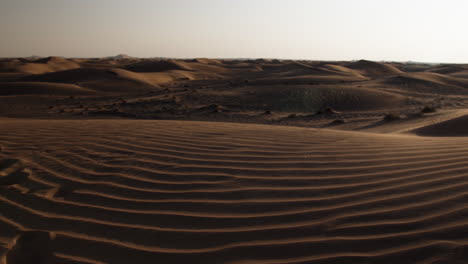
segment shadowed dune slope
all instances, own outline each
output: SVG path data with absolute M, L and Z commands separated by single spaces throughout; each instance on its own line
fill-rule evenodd
M 376 76 L 393 75 L 402 73 L 403 72 L 396 67 L 392 65 L 384 63 L 375 62 L 373 61 L 361 60 L 356 62 L 351 63 L 346 67 L 356 70 L 360 71 L 362 74 L 370 76 Z
M 61 83 L 32 82 L 0 82 L 0 95 L 18 95 L 39 94 L 62 95 L 91 95 L 96 94 L 96 91 L 89 89 L 83 88 L 77 85 Z
M 197 58 L 192 60 L 194 62 L 205 64 L 220 65 L 222 64 L 221 60 L 215 59 L 201 58 Z
M 349 87 L 318 86 L 302 85 L 291 86 L 281 85 L 275 85 L 269 86 L 257 85 L 238 88 L 234 88 L 228 91 L 208 90 L 202 91 L 194 95 L 189 93 L 183 97 L 186 102 L 190 102 L 190 100 L 214 100 L 223 104 L 237 104 L 242 108 L 255 110 L 262 109 L 269 109 L 279 111 L 288 111 L 313 112 L 321 109 L 324 107 L 332 107 L 338 110 L 372 110 L 390 108 L 396 108 L 408 102 L 408 98 L 394 93 L 365 88 Z
M 304 62 L 294 61 L 292 62 L 287 62 L 276 64 L 275 63 L 261 64 L 261 68 L 265 70 L 269 73 L 275 73 L 279 77 L 288 77 L 300 75 L 319 76 L 327 76 L 344 77 L 342 76 L 353 77 L 359 79 L 367 79 L 359 73 L 360 72 L 344 67 L 345 66 L 326 64 L 322 65 L 310 64 Z
M 468 69 L 467 65 L 441 65 L 439 66 L 429 70 L 431 72 L 433 72 L 441 74 L 454 74 L 458 72 L 467 70 Z
M 466 223 L 468 217 L 466 204 L 468 139 L 388 135 L 303 128 L 243 124 L 172 121 L 92 120 L 81 121 L 63 120 L 51 121 L 2 119 L 0 125 L 0 143 L 3 147 L 0 156 L 0 177 L 9 177 L 7 184 L 1 185 L 0 198 L 0 252 L 14 258 L 29 248 L 42 249 L 44 256 L 58 263 L 228 263 L 256 264 L 277 263 L 464 263 L 468 250 Z M 22 172 L 20 177 L 10 176 L 16 171 Z
M 50 82 L 75 84 L 80 86 L 98 91 L 107 92 L 116 92 L 131 93 L 135 92 L 150 91 L 158 88 L 154 85 L 143 76 L 141 76 L 137 73 L 135 73 L 121 69 L 109 69 L 87 68 L 81 68 L 70 70 L 50 73 L 39 75 L 28 76 L 23 78 L 24 81 L 33 82 Z
M 271 85 L 274 84 L 286 84 L 290 85 L 299 84 L 335 84 L 347 82 L 352 82 L 368 80 L 368 78 L 364 77 L 360 72 L 338 65 L 332 65 L 328 64 L 322 65 L 309 65 L 305 63 L 297 62 L 291 62 L 293 63 L 275 64 L 263 65 L 262 68 L 265 72 L 259 75 L 257 80 L 253 80 L 253 84 Z
M 174 70 L 180 70 L 191 71 L 192 69 L 185 63 L 181 61 L 169 60 L 145 60 L 143 61 L 130 64 L 124 67 L 127 71 L 128 70 L 136 72 L 160 72 Z
M 398 84 L 405 84 L 405 82 L 412 85 L 412 82 L 421 82 L 421 84 L 424 84 L 429 87 L 434 86 L 434 84 L 449 86 L 453 86 L 457 87 L 468 88 L 468 82 L 466 79 L 454 77 L 455 76 L 450 76 L 434 73 L 427 72 L 423 73 L 412 73 L 402 74 L 397 76 L 391 77 L 387 80 L 393 81 L 396 83 L 401 82 Z
M 406 73 L 394 76 L 392 76 L 382 80 L 381 82 L 386 85 L 391 85 L 400 89 L 407 90 L 423 92 L 427 93 L 440 94 L 464 94 L 468 93 L 468 80 L 463 78 L 459 78 L 455 76 L 444 75 L 436 73 L 428 72 L 420 72 L 416 73 Z
M 437 123 L 423 127 L 417 129 L 412 131 L 416 134 L 424 136 L 445 137 L 468 137 L 468 115 L 464 116 Z

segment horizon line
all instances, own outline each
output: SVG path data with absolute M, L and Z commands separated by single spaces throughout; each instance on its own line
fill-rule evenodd
M 378 60 L 362 59 L 340 60 L 334 60 L 312 59 L 293 59 L 289 58 L 267 57 L 166 57 L 162 56 L 146 57 L 131 56 L 126 54 L 117 54 L 119 55 L 97 57 L 97 56 L 84 57 L 78 56 L 64 56 L 58 55 L 40 56 L 36 55 L 26 56 L 14 56 L 0 57 L 0 59 L 31 58 L 45 58 L 58 57 L 68 59 L 103 59 L 107 58 L 111 59 L 120 56 L 126 56 L 130 59 L 163 59 L 186 60 L 203 59 L 226 60 L 259 60 L 264 59 L 268 60 L 295 61 L 304 61 L 327 62 L 347 62 L 366 61 L 370 61 L 388 63 L 400 63 L 431 64 L 457 64 L 459 65 L 468 64 L 468 62 L 463 63 L 457 62 L 439 62 L 417 61 L 408 60 L 404 61 L 394 60 Z

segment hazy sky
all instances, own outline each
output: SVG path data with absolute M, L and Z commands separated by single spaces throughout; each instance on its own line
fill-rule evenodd
M 350 60 L 357 59 L 442 62 L 468 62 L 468 0 L 130 0 L 0 0 L 0 57 L 40 55 L 45 56 L 51 55 L 77 57 L 109 56 L 123 53 L 139 57 L 166 57 L 281 58 L 327 60 Z

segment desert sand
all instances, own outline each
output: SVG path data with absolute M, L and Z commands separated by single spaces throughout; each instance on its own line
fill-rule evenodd
M 146 59 L 118 56 L 114 58 L 74 59 L 57 57 L 1 59 L 0 66 L 0 253 L 2 263 L 215 263 L 245 264 L 302 263 L 465 263 L 468 258 L 467 222 L 468 160 L 468 65 L 374 62 L 370 61 L 328 62 L 278 60 Z

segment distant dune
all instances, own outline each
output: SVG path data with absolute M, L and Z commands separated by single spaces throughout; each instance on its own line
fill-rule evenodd
M 160 72 L 172 70 L 181 70 L 190 71 L 191 69 L 190 67 L 183 62 L 176 61 L 172 60 L 146 60 L 148 61 L 144 61 L 135 63 L 125 66 L 125 69 L 132 71 L 139 72 Z
M 453 74 L 462 71 L 466 70 L 466 66 L 458 65 L 443 65 L 441 66 L 433 68 L 432 68 L 428 71 L 442 74 Z
M 63 58 L 57 57 L 47 57 L 49 58 L 39 59 L 31 62 L 27 61 L 20 61 L 18 60 L 14 61 L 0 62 L 0 72 L 19 72 L 33 74 L 39 74 L 51 72 L 67 70 L 79 68 L 79 64 Z
M 198 59 L 194 59 L 193 62 L 195 62 L 205 64 L 210 64 L 219 65 L 223 63 L 219 60 L 214 59 L 200 58 L 196 58 Z
M 418 92 L 422 92 L 434 94 L 466 94 L 467 89 L 468 85 L 468 79 L 459 78 L 454 76 L 446 75 L 439 74 L 431 72 L 418 72 L 416 73 L 407 73 L 389 77 L 389 78 L 383 80 L 384 84 L 393 86 L 399 89 L 403 89 Z
M 260 116 L 264 111 L 274 111 L 282 115 L 297 114 L 313 114 L 323 108 L 331 107 L 353 115 L 352 111 L 375 111 L 374 116 L 396 111 L 408 114 L 427 105 L 455 108 L 463 104 L 461 97 L 468 95 L 468 67 L 464 65 L 443 64 L 439 65 L 424 64 L 386 63 L 363 60 L 352 62 L 328 62 L 261 59 L 251 60 L 220 60 L 203 58 L 182 60 L 170 59 L 140 59 L 125 55 L 118 55 L 113 57 L 85 59 L 69 59 L 58 57 L 4 59 L 0 61 L 0 82 L 4 95 L 23 94 L 43 94 L 59 96 L 94 93 L 95 97 L 117 96 L 112 104 L 106 99 L 94 99 L 95 108 L 116 112 L 115 102 L 123 95 L 138 96 L 140 100 L 131 99 L 132 103 L 120 108 L 118 116 L 137 116 L 148 118 L 193 119 L 191 113 L 204 106 L 219 105 L 224 107 L 222 112 L 232 114 L 218 115 L 215 120 L 225 120 L 234 119 L 240 121 L 253 118 L 257 122 L 269 122 L 282 119 L 280 115 Z M 39 115 L 51 112 L 45 106 Z M 212 119 L 212 115 L 204 117 L 197 115 L 197 119 Z M 458 96 L 458 98 L 440 98 L 440 96 Z M 51 82 L 57 85 L 46 88 Z
M 74 84 L 91 89 L 104 92 L 109 92 L 136 93 L 144 91 L 150 91 L 156 89 L 154 85 L 147 81 L 144 77 L 140 76 L 136 73 L 134 73 L 121 69 L 107 69 L 79 68 L 81 69 L 76 69 L 38 75 L 30 76 L 23 78 L 24 81 L 35 82 L 46 82 L 67 83 Z
M 306 85 L 295 85 L 294 88 L 288 88 L 285 84 L 272 86 L 266 85 L 247 86 L 239 88 L 234 88 L 228 91 L 222 92 L 215 90 L 206 90 L 198 92 L 199 98 L 208 98 L 219 97 L 218 102 L 224 105 L 239 101 L 239 104 L 246 109 L 270 109 L 274 111 L 297 112 L 308 112 L 313 113 L 327 106 L 342 110 L 372 110 L 392 108 L 405 105 L 407 100 L 404 96 L 387 92 L 365 88 L 313 87 Z M 193 100 L 192 94 L 180 95 L 186 101 Z M 241 100 L 235 99 L 240 97 Z M 195 100 L 203 100 L 197 98 Z
M 363 74 L 365 75 L 372 76 L 393 75 L 402 73 L 398 68 L 394 66 L 389 64 L 370 61 L 364 60 L 359 60 L 361 61 L 354 62 L 349 64 L 348 67 L 359 71 Z

